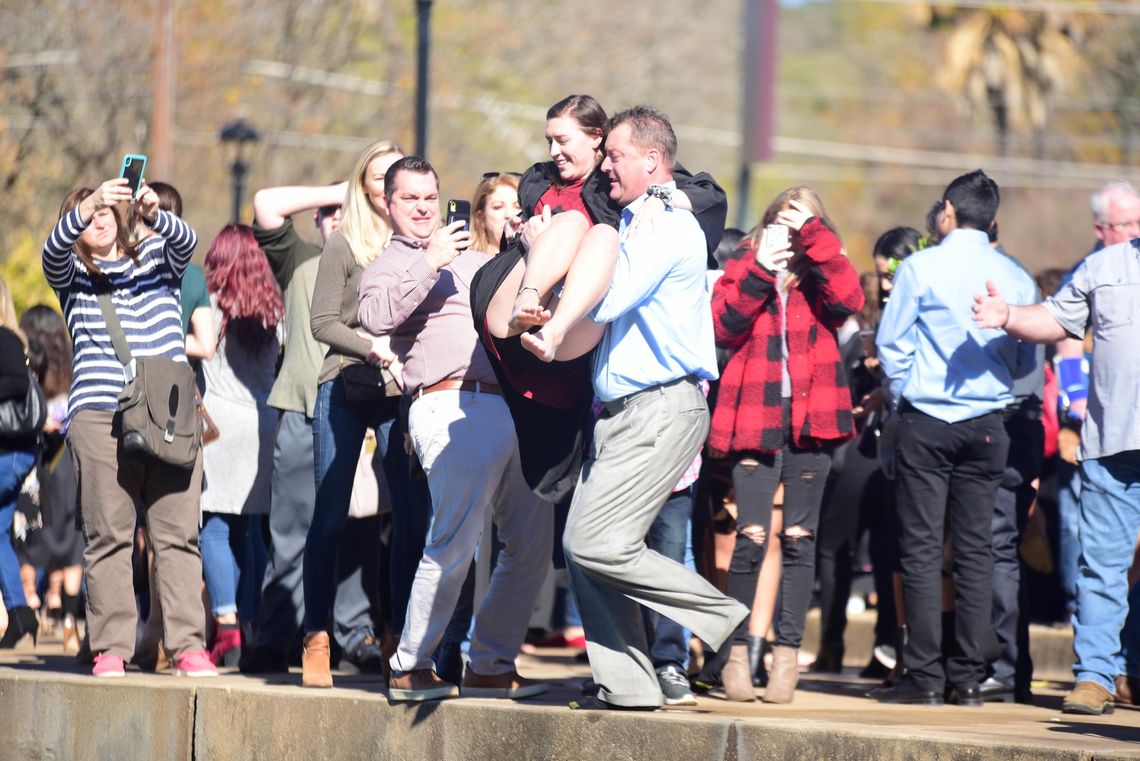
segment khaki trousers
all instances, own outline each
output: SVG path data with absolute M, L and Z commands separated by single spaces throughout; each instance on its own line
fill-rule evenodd
M 86 544 L 84 555 L 87 584 L 87 622 L 92 651 L 97 654 L 106 652 L 129 660 L 134 652 L 137 611 L 133 586 L 132 558 L 137 506 L 145 511 L 156 564 L 155 575 L 163 617 L 163 644 L 172 658 L 186 651 L 204 648 L 204 609 L 201 592 L 202 568 L 198 545 L 199 505 L 202 477 L 201 454 L 192 470 L 180 469 L 140 455 L 125 453 L 119 445 L 117 412 L 83 409 L 72 419 L 67 435 L 78 473 L 79 505 Z

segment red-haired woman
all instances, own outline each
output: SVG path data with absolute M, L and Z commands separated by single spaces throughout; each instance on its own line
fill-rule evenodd
M 220 431 L 220 437 L 203 449 L 204 477 L 201 505 L 203 516 L 200 544 L 207 590 L 217 628 L 211 659 L 218 665 L 236 666 L 241 650 L 240 620 L 249 624 L 255 620 L 266 556 L 257 519 L 268 512 L 276 413 L 266 402 L 273 383 L 279 345 L 278 327 L 284 314 L 283 298 L 264 255 L 248 226 L 230 224 L 223 228 L 210 247 L 204 266 L 218 340 L 217 352 L 202 365 L 205 384 L 203 402 Z
M 779 485 L 784 484 L 781 593 L 781 609 L 773 663 L 764 697 L 765 702 L 791 703 L 798 678 L 797 657 L 814 580 L 815 537 L 833 446 L 854 436 L 850 392 L 834 331 L 864 304 L 858 274 L 845 256 L 818 195 L 808 188 L 792 188 L 775 197 L 738 257 L 729 261 L 713 292 L 714 325 L 718 347 L 735 352 L 723 371 L 709 436 L 710 451 L 731 457 L 738 512 L 736 544 L 727 576 L 727 594 L 751 607 L 771 525 L 773 499 Z M 747 648 L 748 623 L 743 623 L 732 639 L 729 661 L 720 674 L 729 700 L 754 700 Z M 776 233 L 785 233 L 784 242 L 777 241 Z

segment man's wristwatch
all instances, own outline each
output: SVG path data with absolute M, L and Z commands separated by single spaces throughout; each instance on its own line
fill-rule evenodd
M 672 196 L 672 188 L 661 184 L 653 184 L 648 187 L 646 192 L 649 197 L 656 198 L 662 201 L 666 209 L 673 209 Z

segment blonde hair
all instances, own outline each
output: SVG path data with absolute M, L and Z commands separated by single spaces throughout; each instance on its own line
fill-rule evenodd
M 378 157 L 389 155 L 403 156 L 404 151 L 393 141 L 383 140 L 374 143 L 365 148 L 358 157 L 351 176 L 342 209 L 342 220 L 337 230 L 348 244 L 355 260 L 360 267 L 367 267 L 387 245 L 392 234 L 391 226 L 386 212 L 374 207 L 364 191 L 363 185 L 365 174 L 371 162 Z
M 0 327 L 4 327 L 16 334 L 27 350 L 27 340 L 19 324 L 12 295 L 9 287 L 4 278 L 0 275 Z
M 792 200 L 797 201 L 806 206 L 813 215 L 838 238 L 838 233 L 826 210 L 823 202 L 817 192 L 806 186 L 796 186 L 779 193 L 768 206 L 760 222 L 749 235 L 747 243 L 754 252 L 759 249 L 761 238 L 767 225 L 776 223 L 779 212 L 789 207 Z M 790 290 L 798 284 L 800 277 L 810 264 L 805 257 L 794 257 L 789 267 L 789 276 L 785 283 L 785 287 Z
M 485 176 L 476 187 L 472 207 L 472 237 L 471 248 L 479 251 L 488 252 L 492 250 L 492 245 L 497 252 L 501 240 L 490 240 L 490 232 L 487 227 L 486 220 L 486 213 L 490 197 L 499 187 L 506 186 L 511 188 L 517 193 L 519 185 L 519 179 L 516 175 L 508 173 L 500 173 Z

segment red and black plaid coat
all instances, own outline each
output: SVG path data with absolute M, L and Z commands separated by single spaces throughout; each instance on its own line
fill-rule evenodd
M 839 352 L 835 330 L 862 307 L 864 300 L 858 274 L 841 250 L 839 239 L 823 224 L 813 217 L 801 228 L 800 237 L 807 258 L 806 267 L 798 270 L 799 280 L 787 295 L 787 319 L 788 367 L 791 389 L 791 431 L 796 447 L 813 448 L 851 438 L 855 434 L 847 376 Z M 782 333 L 780 301 L 774 275 L 756 263 L 755 250 L 745 249 L 739 257 L 729 261 L 713 292 L 712 305 L 717 346 L 735 351 L 722 373 L 708 444 L 713 452 L 755 451 L 772 452 L 782 449 Z

